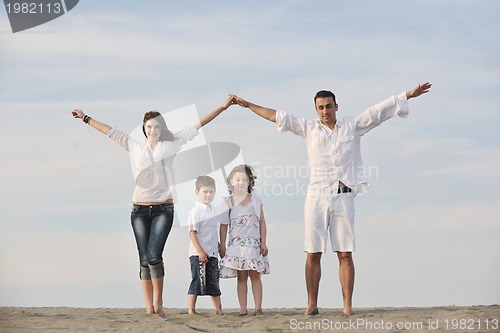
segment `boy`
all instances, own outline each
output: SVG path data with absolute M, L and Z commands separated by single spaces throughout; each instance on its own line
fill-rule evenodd
M 188 219 L 188 227 L 190 238 L 189 254 L 191 267 L 192 279 L 188 293 L 188 314 L 196 314 L 195 307 L 198 295 L 210 295 L 217 314 L 223 314 L 220 296 L 219 279 L 218 254 L 219 248 L 216 209 L 212 203 L 216 191 L 214 179 L 208 176 L 199 176 L 196 181 L 196 194 L 198 198 L 198 202 L 190 211 Z

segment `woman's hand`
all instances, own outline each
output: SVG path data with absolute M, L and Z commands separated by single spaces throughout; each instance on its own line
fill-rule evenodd
M 76 109 L 72 111 L 72 116 L 77 119 L 83 119 L 85 117 L 85 113 L 81 110 L 80 109 Z

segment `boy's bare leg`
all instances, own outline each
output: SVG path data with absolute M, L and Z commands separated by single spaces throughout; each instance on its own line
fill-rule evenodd
M 223 314 L 221 301 L 221 297 L 219 296 L 211 296 L 212 301 L 217 314 L 220 315 L 222 315 Z
M 196 314 L 196 312 L 195 308 L 197 299 L 197 295 L 194 295 L 188 294 L 187 298 L 188 306 L 188 314 Z

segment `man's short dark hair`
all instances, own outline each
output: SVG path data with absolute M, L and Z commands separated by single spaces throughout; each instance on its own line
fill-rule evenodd
M 317 92 L 314 98 L 314 102 L 316 106 L 316 100 L 319 98 L 325 98 L 332 97 L 334 103 L 337 104 L 336 102 L 336 98 L 334 94 L 330 91 L 324 90 L 322 90 Z

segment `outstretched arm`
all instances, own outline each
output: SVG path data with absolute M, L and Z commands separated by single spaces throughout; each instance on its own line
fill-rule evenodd
M 276 110 L 274 109 L 264 107 L 254 104 L 243 99 L 237 96 L 233 95 L 237 104 L 245 108 L 247 108 L 263 118 L 268 120 L 272 122 L 276 122 Z
M 202 116 L 199 120 L 195 122 L 195 125 L 196 129 L 199 129 L 214 119 L 224 111 L 232 105 L 236 103 L 233 95 L 229 95 L 229 96 L 225 102 L 220 106 L 208 113 Z
M 408 100 L 409 99 L 417 97 L 423 94 L 428 92 L 432 85 L 428 82 L 425 83 L 421 84 L 420 84 L 416 87 L 410 91 L 406 92 L 406 96 Z
M 72 113 L 73 117 L 77 119 L 81 119 L 100 132 L 104 134 L 107 134 L 112 128 L 112 127 L 106 124 L 100 122 L 86 115 L 83 111 L 79 109 L 76 109 L 72 111 Z

